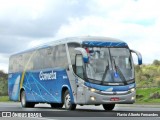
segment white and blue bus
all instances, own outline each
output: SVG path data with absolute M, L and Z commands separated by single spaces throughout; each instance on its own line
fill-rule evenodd
M 10 100 L 17 101 L 21 101 L 22 107 L 33 107 L 39 103 L 48 103 L 54 108 L 62 108 L 64 104 L 66 109 L 70 110 L 74 110 L 76 107 L 76 105 L 103 105 L 104 110 L 111 110 L 115 108 L 115 104 L 131 104 L 135 102 L 136 93 L 135 72 L 134 65 L 131 53 L 135 53 L 138 57 L 138 64 L 141 65 L 142 63 L 142 58 L 140 53 L 134 50 L 130 50 L 127 44 L 124 42 L 116 39 L 104 37 L 93 37 L 90 36 L 86 37 L 75 37 L 62 39 L 51 42 L 42 46 L 38 47 L 16 54 L 12 55 L 9 60 L 9 65 L 8 88 L 9 96 Z

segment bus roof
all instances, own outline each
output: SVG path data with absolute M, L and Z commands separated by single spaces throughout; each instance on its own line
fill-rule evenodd
M 50 46 L 54 46 L 59 44 L 63 44 L 71 42 L 74 42 L 82 44 L 84 46 L 89 46 L 87 47 L 91 46 L 90 47 L 96 46 L 103 47 L 101 46 L 108 47 L 106 46 L 111 47 L 124 47 L 128 46 L 126 42 L 125 44 L 125 42 L 118 39 L 107 37 L 90 36 L 89 36 L 82 36 L 78 37 L 69 37 L 57 40 L 52 41 L 45 44 L 41 45 L 37 47 L 32 48 L 28 50 L 26 50 L 22 52 L 14 54 L 12 56 L 25 53 L 27 52 L 34 51 L 34 50 L 46 48 Z

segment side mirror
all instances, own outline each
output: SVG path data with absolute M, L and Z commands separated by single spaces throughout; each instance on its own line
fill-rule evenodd
M 83 58 L 84 63 L 88 63 L 89 61 L 89 59 L 88 54 L 84 48 L 77 47 L 76 49 L 75 47 L 75 50 L 81 53 Z
M 138 65 L 141 65 L 142 63 L 142 56 L 140 52 L 139 54 L 139 52 L 134 50 L 130 50 L 131 52 L 136 54 L 138 58 Z

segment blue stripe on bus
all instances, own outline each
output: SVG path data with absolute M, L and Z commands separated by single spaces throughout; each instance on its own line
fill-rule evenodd
M 112 42 L 98 41 L 85 41 L 81 43 L 83 44 L 82 45 L 89 47 L 95 47 L 93 46 L 102 47 L 127 47 L 128 46 L 127 43 L 123 42 Z
M 87 82 L 83 83 L 88 87 L 96 89 L 101 91 L 105 91 L 109 90 L 114 92 L 117 91 L 126 91 L 130 89 L 135 87 L 136 86 L 135 83 L 129 85 L 121 86 L 105 86 L 91 83 Z
M 27 71 L 25 74 L 23 86 L 26 92 L 26 97 L 27 101 L 38 102 L 52 102 L 61 103 L 62 101 L 61 95 L 62 89 L 63 86 L 67 87 L 70 93 L 71 97 L 71 102 L 74 103 L 74 99 L 72 93 L 72 91 L 68 76 L 67 75 L 66 70 L 62 68 L 57 68 L 59 69 L 51 69 L 39 70 Z M 20 79 L 17 83 L 17 85 L 14 85 L 18 78 L 19 80 L 21 77 L 22 73 L 11 73 L 10 76 L 11 76 L 9 79 L 9 95 L 11 100 L 17 101 L 19 97 L 20 85 Z M 52 73 L 52 71 L 56 73 L 56 79 L 52 79 L 40 80 L 39 75 L 42 70 L 45 75 L 46 73 L 48 74 Z

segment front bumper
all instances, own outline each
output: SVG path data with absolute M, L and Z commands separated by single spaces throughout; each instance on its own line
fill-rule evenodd
M 114 104 L 112 103 L 119 104 L 133 104 L 135 101 L 136 94 L 135 90 L 134 92 L 131 92 L 127 94 L 116 94 L 118 95 L 114 94 L 116 95 L 112 94 L 109 95 L 105 94 L 100 94 L 95 92 L 89 91 L 91 90 L 86 90 L 86 104 L 90 105 L 95 104 L 112 104 L 110 103 Z M 113 98 L 119 99 L 114 101 L 113 101 Z

